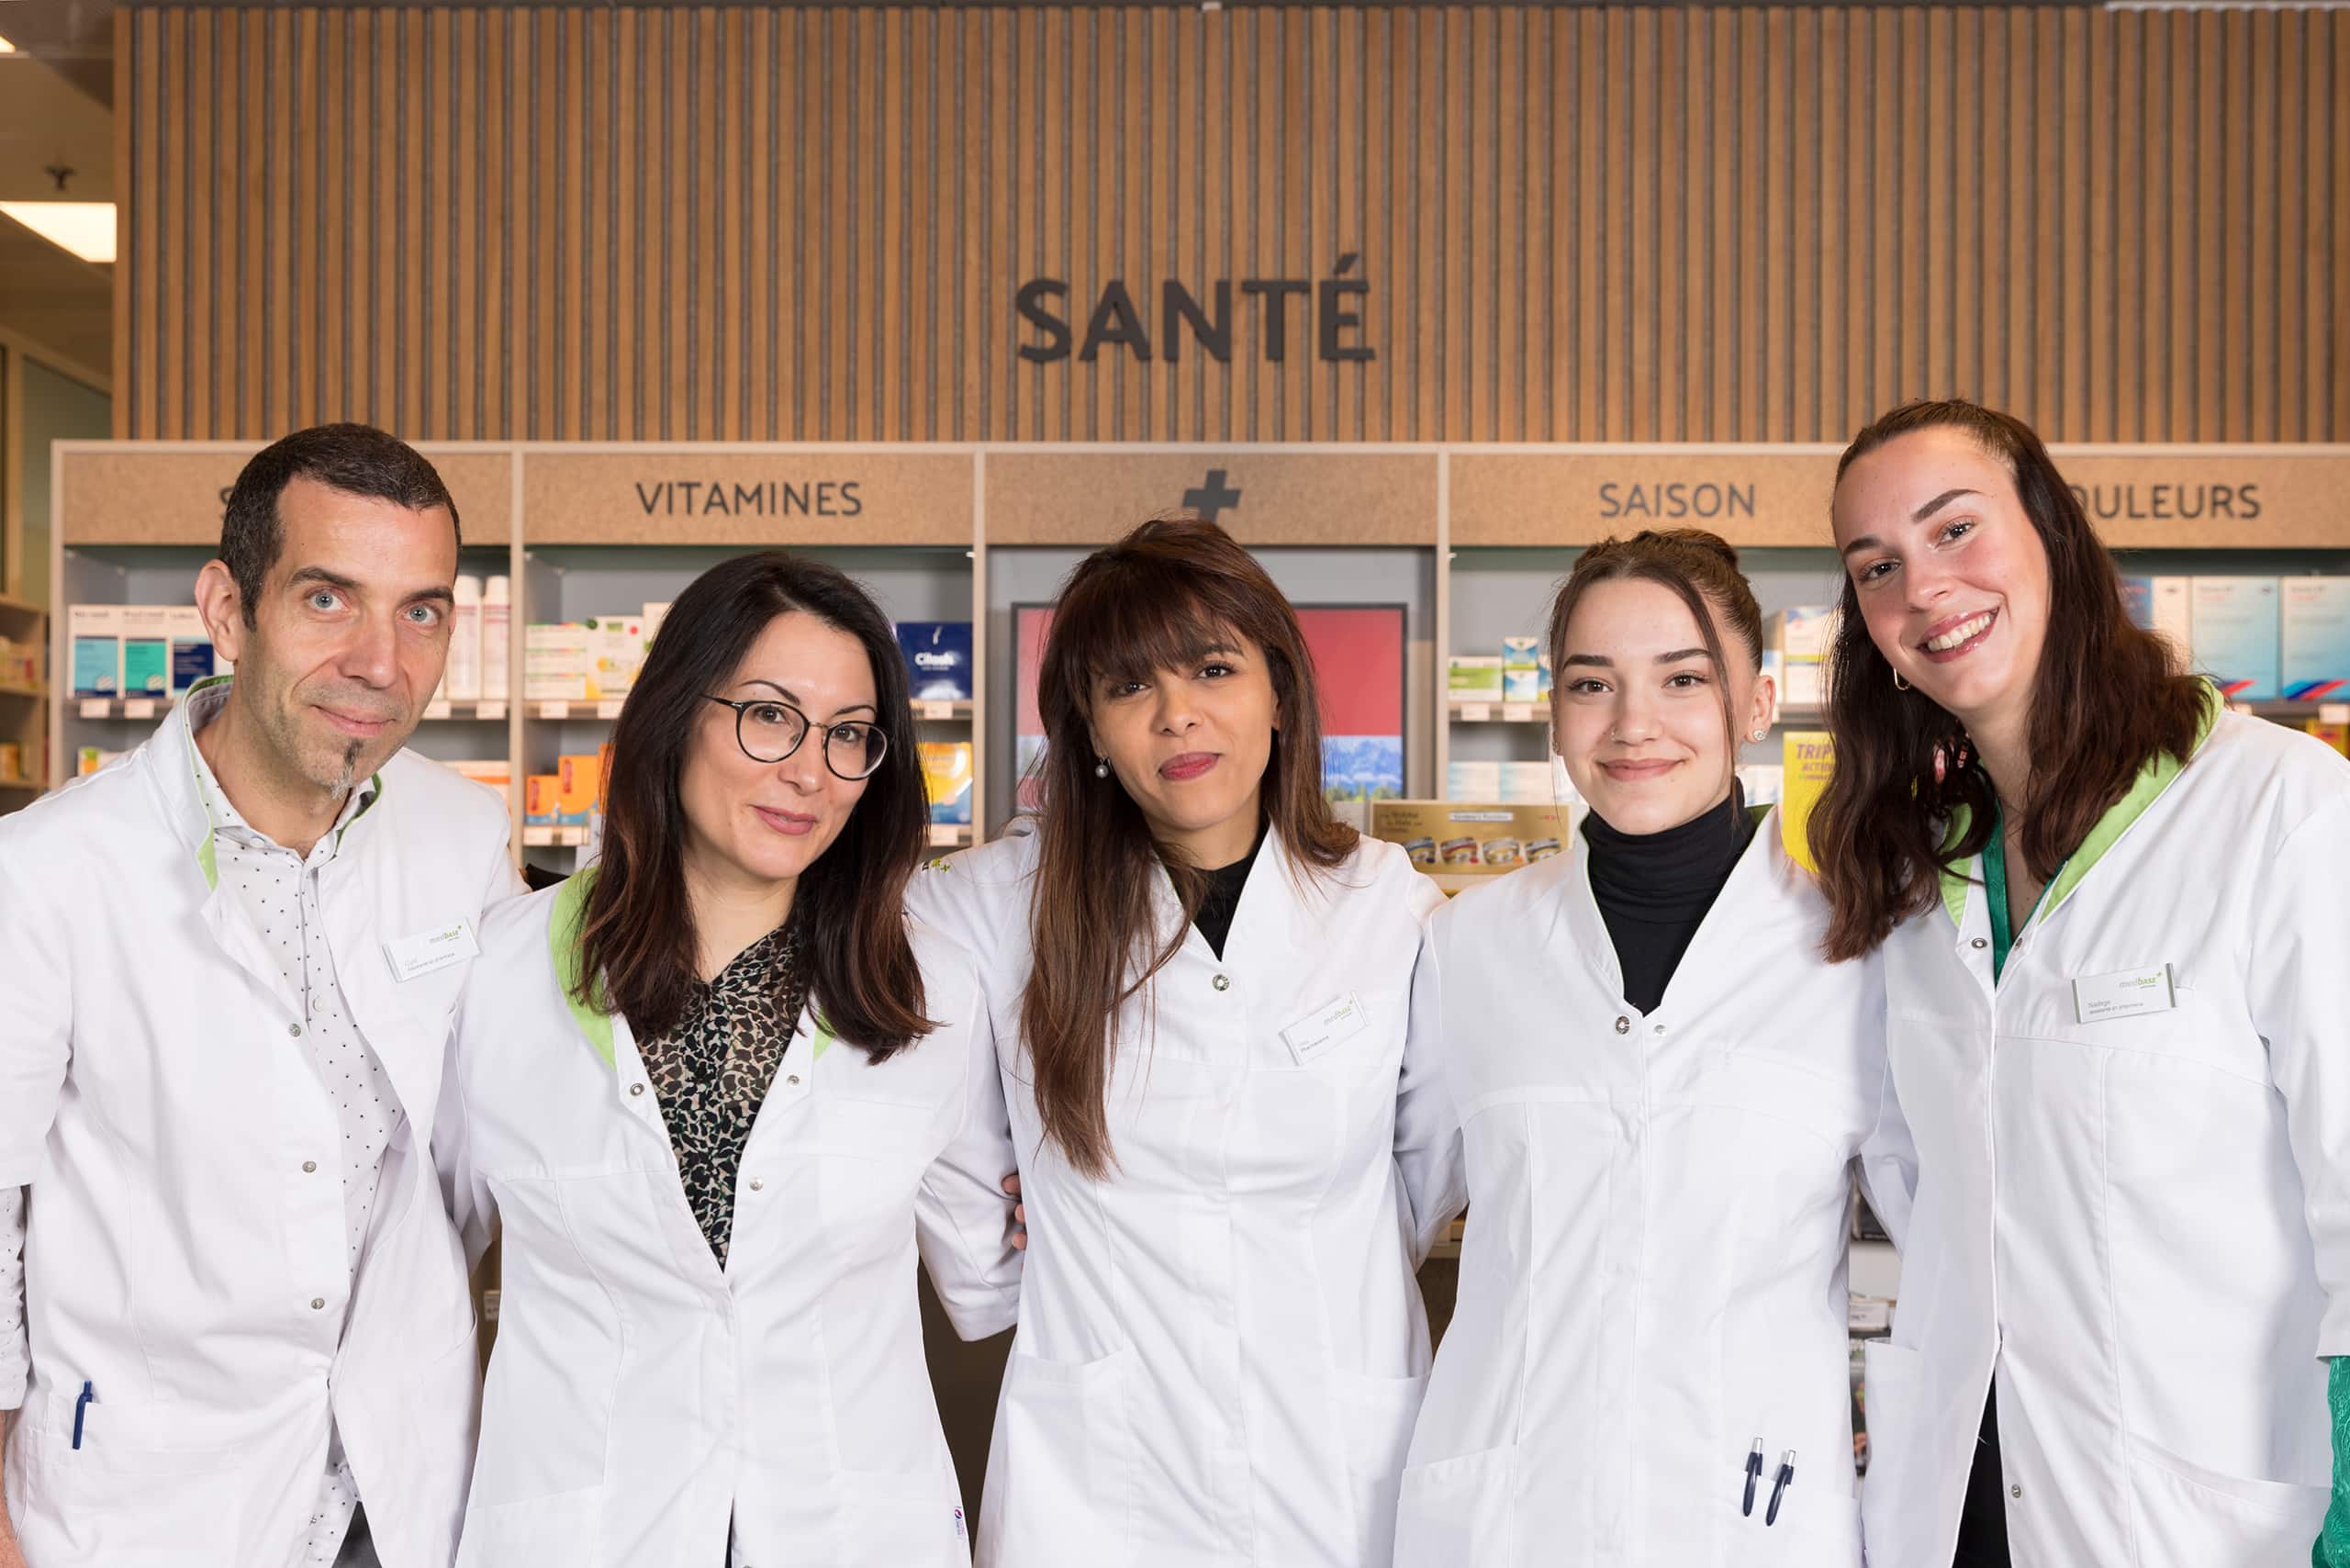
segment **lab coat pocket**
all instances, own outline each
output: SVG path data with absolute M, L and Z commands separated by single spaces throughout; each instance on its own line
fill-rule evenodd
M 1800 1129 L 1824 1142 L 1839 1168 L 1856 1148 L 1874 1108 L 1873 1085 L 1865 1089 L 1853 1078 L 1792 1057 L 1750 1050 L 1711 1052 L 1706 1059 L 1696 1095 L 1702 1103 L 1740 1112 L 1770 1126 Z
M 1089 1362 L 1067 1364 L 1030 1356 L 1015 1347 L 1005 1371 L 990 1483 L 983 1560 L 998 1568 L 1046 1568 L 1057 1563 L 1092 1568 L 1118 1568 L 1131 1561 L 1135 1449 L 1126 1404 L 1137 1361 L 1131 1346 Z
M 8 1500 L 16 1513 L 18 1541 L 28 1562 L 85 1562 L 122 1568 L 241 1568 L 241 1536 L 247 1524 L 235 1502 L 250 1488 L 241 1485 L 239 1457 L 224 1448 L 177 1450 L 130 1447 L 110 1437 L 103 1445 L 94 1438 L 75 1450 L 65 1429 L 48 1430 L 28 1420 L 12 1437 L 16 1461 Z
M 1401 1475 L 1393 1556 L 1394 1568 L 1511 1568 L 1521 1561 L 1515 1490 L 1517 1446 L 1507 1445 L 1407 1469 Z
M 908 1473 L 845 1471 L 836 1472 L 837 1555 L 827 1560 L 835 1568 L 959 1568 L 969 1561 L 968 1533 L 951 1469 L 938 1467 Z
M 1739 1568 L 1863 1568 L 1861 1506 L 1850 1492 L 1850 1470 L 1832 1462 L 1821 1471 L 1834 1470 L 1836 1493 L 1822 1496 L 1818 1486 L 1803 1488 L 1800 1481 L 1787 1489 L 1776 1523 L 1767 1521 L 1767 1498 L 1773 1478 L 1767 1473 L 1758 1489 L 1754 1510 L 1751 1516 L 1738 1511 L 1729 1522 L 1728 1539 L 1734 1545 L 1723 1561 Z
M 2139 1551 L 2137 1568 L 2242 1568 L 2306 1560 L 2332 1499 L 2329 1487 L 2238 1477 L 2206 1469 L 2140 1437 L 2130 1442 L 2130 1480 Z
M 1348 1454 L 1353 1504 L 1362 1523 L 1360 1563 L 1383 1565 L 1391 1560 L 1402 1474 L 1416 1417 L 1427 1386 L 1427 1375 L 1402 1378 L 1379 1377 L 1336 1372 L 1337 1414 L 1344 1426 L 1339 1436 Z
M 457 1568 L 589 1568 L 606 1561 L 598 1541 L 603 1487 L 599 1485 L 527 1500 L 471 1509 L 467 1514 L 457 1556 Z

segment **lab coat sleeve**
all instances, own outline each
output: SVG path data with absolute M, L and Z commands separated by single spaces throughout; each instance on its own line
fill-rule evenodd
M 29 1373 L 29 1350 L 26 1320 L 22 1251 L 25 1236 L 26 1189 L 0 1189 L 0 1412 L 21 1406 Z
M 1394 1157 L 1409 1205 L 1415 1263 L 1422 1262 L 1467 1201 L 1463 1142 L 1450 1092 L 1442 1070 L 1445 1052 L 1439 948 L 1424 914 L 1410 993 L 1409 1016 L 1396 1103 Z
M 917 1238 L 922 1259 L 941 1304 L 960 1338 L 975 1339 L 1001 1332 L 1017 1321 L 1023 1254 L 1011 1245 L 1013 1200 L 1001 1185 L 1016 1170 L 1016 1158 L 987 1007 L 977 987 L 961 1035 L 970 1053 L 958 1132 L 927 1170 L 916 1198 Z
M 1876 1054 L 1879 1075 L 1878 1102 L 1875 1118 L 1859 1150 L 1858 1160 L 1862 1194 L 1883 1226 L 1897 1249 L 1903 1245 L 1918 1184 L 1919 1156 L 1900 1104 L 1897 1086 L 1884 1043 L 1886 1022 L 1880 968 L 1874 1012 L 1880 1033 Z M 1874 956 L 1863 961 L 1879 967 L 1882 961 Z
M 2350 1022 L 2339 997 L 2340 957 L 2350 948 L 2350 901 L 2340 885 L 2341 868 L 2350 861 L 2350 792 L 2332 797 L 2261 855 L 2266 874 L 2255 888 L 2248 987 L 2254 1025 L 2267 1047 L 2271 1074 L 2284 1101 L 2289 1141 L 2301 1181 L 2319 1284 L 2327 1301 L 2312 1352 L 2322 1359 L 2350 1355 Z

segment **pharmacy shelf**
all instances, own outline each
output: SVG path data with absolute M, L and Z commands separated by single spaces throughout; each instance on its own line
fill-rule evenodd
M 927 829 L 927 843 L 932 847 L 963 847 L 973 844 L 973 828 L 968 824 L 931 823 Z
M 0 791 L 21 793 L 39 794 L 45 791 L 46 786 L 35 780 L 0 778 Z
M 42 687 L 5 684 L 0 684 L 0 698 L 20 698 L 45 701 L 49 694 L 47 689 Z
M 522 843 L 529 847 L 580 847 L 586 844 L 588 830 L 585 826 L 526 824 L 522 830 Z

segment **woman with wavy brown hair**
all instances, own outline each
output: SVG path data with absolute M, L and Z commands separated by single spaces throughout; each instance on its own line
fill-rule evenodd
M 1031 1235 L 1017 1338 L 999 1404 L 980 1534 L 980 1562 L 1002 1568 L 1220 1564 L 1235 1568 L 1385 1568 L 1398 1479 L 1430 1353 L 1415 1269 L 1458 1204 L 1454 1157 L 1407 1014 L 1422 921 L 1440 897 L 1395 846 L 1363 839 L 1333 819 L 1323 795 L 1315 675 L 1295 615 L 1256 559 L 1212 523 L 1151 522 L 1080 565 L 1058 599 L 1038 685 L 1047 738 L 1042 810 L 1034 830 L 933 865 L 909 890 L 915 913 L 974 948 L 1005 1075 Z
M 1960 401 L 1897 409 L 1859 433 L 1841 462 L 1832 517 L 1847 575 L 1828 692 L 1837 771 L 1809 825 L 1833 911 L 1824 947 L 1834 959 L 1882 954 L 1888 1001 L 1888 1051 L 1919 1159 L 1893 1340 L 1869 1343 L 1865 1398 L 1872 1455 L 1863 1500 L 1870 1562 L 1905 1568 L 1994 1563 L 2266 1568 L 2308 1559 L 2329 1503 L 2330 1430 L 2322 1359 L 2350 1354 L 2350 1033 L 2334 977 L 2350 945 L 2350 765 L 2313 738 L 2226 709 L 2166 642 L 2130 622 L 2114 565 L 2039 439 L 2015 418 Z

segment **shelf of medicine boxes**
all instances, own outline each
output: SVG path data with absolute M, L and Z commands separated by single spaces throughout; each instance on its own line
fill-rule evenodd
M 559 537 L 562 524 L 535 521 L 529 524 L 513 612 L 518 627 L 642 613 L 645 605 L 672 603 L 692 580 L 711 567 L 754 546 L 738 542 L 565 543 Z M 844 546 L 794 543 L 788 546 L 797 554 L 827 562 L 856 579 L 873 595 L 891 622 L 976 621 L 973 553 L 967 544 L 863 544 Z M 519 654 L 515 686 L 522 693 L 516 787 L 530 774 L 554 774 L 561 756 L 596 753 L 621 711 L 621 700 L 551 700 L 528 697 Z M 974 746 L 974 820 L 979 817 L 979 702 L 960 700 L 913 702 L 920 740 L 968 741 Z M 523 823 L 520 842 L 532 862 L 554 872 L 575 870 L 588 836 L 584 827 Z M 956 847 L 972 842 L 968 824 L 933 824 L 929 840 L 934 847 Z
M 47 786 L 48 689 L 43 680 L 47 667 L 47 612 L 42 606 L 0 596 L 0 639 L 39 651 L 30 682 L 10 678 L 23 675 L 15 666 L 0 675 L 0 814 L 18 809 L 39 795 Z

